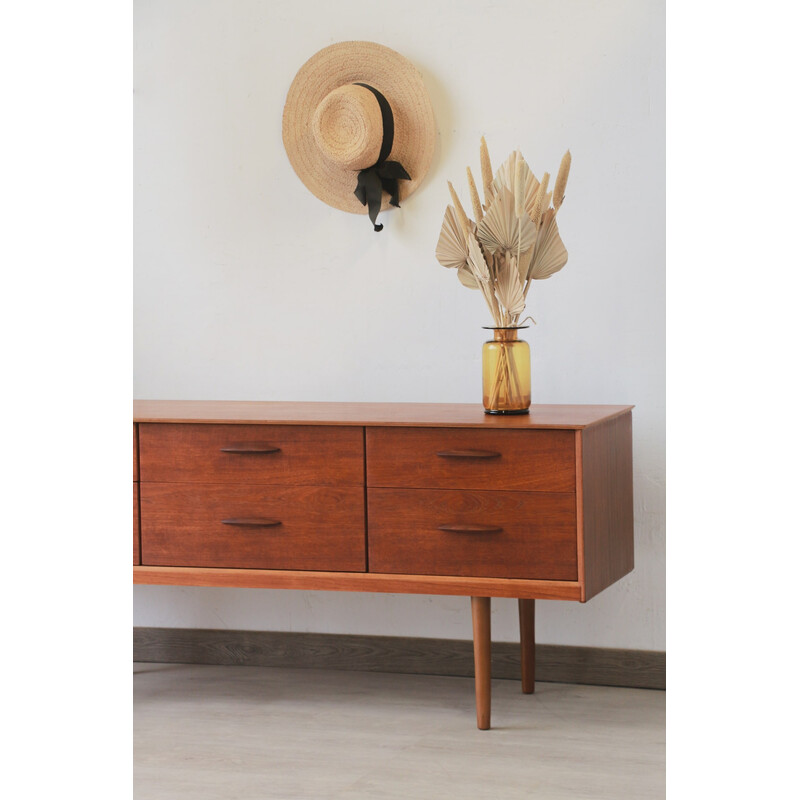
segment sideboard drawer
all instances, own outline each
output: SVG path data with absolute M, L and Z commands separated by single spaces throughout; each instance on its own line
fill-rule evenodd
M 370 489 L 368 496 L 369 542 L 369 564 L 371 572 L 577 581 L 576 497 L 572 494 L 536 492 Z
M 467 428 L 388 428 L 368 428 L 366 434 L 368 487 L 385 487 L 487 489 L 557 492 L 574 492 L 576 483 L 575 472 L 575 433 L 568 430 L 478 430 Z
M 139 427 L 139 461 L 140 479 L 144 482 L 200 482 L 287 485 L 336 485 L 364 486 L 364 465 L 363 429 L 359 428 L 322 426 L 238 425 L 141 423 Z
M 141 483 L 141 562 L 146 565 L 341 571 L 366 571 L 364 500 L 363 488 L 327 487 L 238 486 L 214 484 L 164 483 Z

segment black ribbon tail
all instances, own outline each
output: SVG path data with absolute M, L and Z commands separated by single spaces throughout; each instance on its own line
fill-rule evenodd
M 399 162 L 393 161 L 388 161 L 378 167 L 378 173 L 381 179 L 384 190 L 390 195 L 390 205 L 400 208 L 398 180 L 410 180 L 410 176 L 403 166 Z
M 382 184 L 383 188 L 390 196 L 390 203 L 391 205 L 399 208 L 399 189 L 397 180 L 393 179 L 382 179 Z
M 354 192 L 355 195 L 362 205 L 367 205 L 366 192 L 366 188 L 364 180 L 362 178 L 361 174 L 359 174 L 358 179 L 357 186 Z
M 368 206 L 368 214 L 376 232 L 380 232 L 383 228 L 383 225 L 376 222 L 378 214 L 381 209 L 382 192 L 383 188 L 381 179 L 374 167 L 359 171 L 357 186 L 354 193 L 361 203 Z

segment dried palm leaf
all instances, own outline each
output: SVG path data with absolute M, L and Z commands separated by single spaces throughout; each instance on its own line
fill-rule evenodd
M 448 181 L 448 185 L 455 210 L 456 218 L 463 233 L 465 238 L 468 237 L 471 226 L 458 196 L 453 187 L 451 182 Z
M 569 174 L 571 163 L 571 155 L 569 149 L 563 157 L 560 165 L 553 192 L 553 204 L 556 211 L 560 208 L 565 197 L 565 190 Z
M 509 156 L 501 165 L 495 174 L 492 184 L 493 191 L 498 192 L 501 188 L 506 188 L 513 192 L 514 186 L 514 177 L 517 158 L 517 152 L 513 151 Z
M 504 162 L 498 170 L 493 183 L 493 187 L 496 192 L 504 186 L 514 193 L 516 198 L 516 182 L 517 171 L 521 172 L 522 181 L 524 185 L 524 200 L 525 210 L 529 213 L 539 187 L 539 182 L 520 153 L 515 152 Z
M 513 193 L 503 186 L 495 198 L 478 227 L 477 232 L 478 239 L 488 252 L 493 253 L 508 251 L 523 253 L 527 251 L 535 241 L 536 230 L 528 216 L 517 217 L 515 213 L 515 201 Z
M 526 282 L 530 266 L 535 250 L 535 242 L 528 250 L 520 256 L 517 266 L 521 281 Z
M 495 287 L 495 295 L 501 306 L 505 308 L 510 317 L 518 316 L 525 309 L 525 298 L 515 257 L 513 255 L 506 258 L 502 266 L 499 270 Z
M 498 169 L 494 177 L 492 185 L 494 192 L 496 193 L 505 188 L 514 193 L 514 181 L 517 159 L 518 161 L 518 152 L 514 150 Z
M 483 294 L 496 325 L 503 325 L 501 312 L 492 289 L 493 283 L 491 274 L 476 236 L 471 231 L 468 240 L 469 255 L 468 264 L 471 273 Z
M 466 265 L 458 269 L 457 274 L 458 278 L 462 284 L 468 288 L 476 290 L 480 288 L 478 282 L 474 277 L 469 269 Z
M 488 283 L 491 276 L 485 259 L 475 235 L 470 231 L 468 238 L 468 264 L 473 275 L 479 283 Z
M 551 208 L 545 212 L 537 239 L 533 257 L 528 272 L 529 279 L 541 280 L 548 278 L 562 268 L 567 263 L 568 255 L 559 233 L 555 218 L 556 212 Z
M 468 257 L 468 250 L 467 241 L 456 219 L 454 206 L 447 206 L 436 250 L 436 257 L 440 264 L 447 268 L 455 268 L 460 269 L 466 266 Z

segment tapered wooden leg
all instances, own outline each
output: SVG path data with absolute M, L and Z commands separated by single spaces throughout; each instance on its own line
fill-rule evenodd
M 535 599 L 519 599 L 518 603 L 519 607 L 520 638 L 521 646 L 521 660 L 522 692 L 527 693 L 533 693 L 535 681 Z
M 491 704 L 491 634 L 490 611 L 490 597 L 471 597 L 473 628 L 473 634 L 477 723 L 478 730 L 486 730 L 490 728 Z

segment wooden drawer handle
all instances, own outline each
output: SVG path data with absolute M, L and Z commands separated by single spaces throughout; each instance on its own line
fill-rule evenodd
M 437 452 L 437 456 L 445 458 L 478 458 L 487 459 L 500 457 L 501 453 L 494 451 L 471 449 L 465 449 L 463 450 L 450 450 Z
M 503 528 L 498 526 L 471 524 L 452 524 L 450 525 L 442 525 L 438 526 L 438 530 L 449 532 L 466 533 L 497 533 L 502 532 Z
M 239 445 L 232 445 L 221 448 L 221 452 L 235 454 L 269 454 L 282 452 L 280 448 L 269 445 L 259 444 L 243 444 Z
M 268 518 L 233 518 L 221 520 L 223 524 L 241 527 L 257 528 L 268 527 L 274 527 L 279 526 L 283 523 L 279 520 Z

